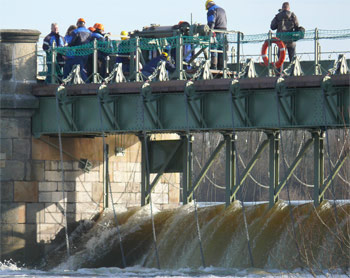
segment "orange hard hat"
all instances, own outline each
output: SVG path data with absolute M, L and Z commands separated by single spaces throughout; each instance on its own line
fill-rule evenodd
M 86 23 L 85 19 L 84 18 L 80 18 L 76 21 L 78 22 L 82 22 Z
M 95 23 L 94 28 L 99 30 L 104 31 L 104 25 L 100 23 Z
M 95 30 L 95 28 L 93 27 L 89 27 L 88 30 L 91 30 L 89 31 L 94 32 Z

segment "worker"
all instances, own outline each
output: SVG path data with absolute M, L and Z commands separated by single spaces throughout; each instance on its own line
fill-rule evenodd
M 116 63 L 122 63 L 122 68 L 123 72 L 130 72 L 130 53 L 126 53 L 125 50 L 125 49 L 129 49 L 129 40 L 128 42 L 129 37 L 129 33 L 127 31 L 123 31 L 120 33 L 121 41 L 118 47 L 118 52 L 117 50 L 118 55 L 116 59 Z
M 102 41 L 104 40 L 104 33 L 103 35 L 104 29 L 104 25 L 100 23 L 95 23 L 93 27 L 94 31 L 92 33 L 92 39 L 96 39 Z
M 72 33 L 72 37 L 70 43 L 67 45 L 71 47 L 83 45 L 88 43 L 91 42 L 92 36 L 91 32 L 85 27 L 86 22 L 83 18 L 79 18 L 77 21 L 77 29 L 75 29 Z M 73 65 L 78 64 L 80 65 L 80 72 L 82 79 L 86 82 L 88 78 L 86 68 L 85 68 L 88 58 L 89 55 L 77 55 L 73 57 L 72 57 L 67 61 L 69 65 L 65 67 L 64 78 L 65 76 L 66 78 L 72 69 Z
M 53 44 L 55 44 L 55 47 L 63 47 L 65 44 L 65 40 L 59 33 L 58 23 L 52 23 L 51 26 L 51 32 L 44 38 L 43 45 L 43 49 L 46 53 L 47 73 L 46 83 L 51 83 L 52 61 L 52 54 L 51 49 L 52 51 Z M 57 74 L 57 77 L 62 77 L 62 72 L 64 64 L 64 60 L 63 56 L 59 53 L 57 53 L 56 58 L 56 65 L 55 69 Z
M 226 31 L 227 29 L 227 20 L 226 13 L 224 9 L 216 5 L 213 0 L 206 0 L 205 5 L 207 11 L 207 23 L 210 29 Z M 211 53 L 211 69 L 223 69 L 224 62 L 223 59 L 223 53 L 217 53 L 216 50 L 222 52 L 224 48 L 224 37 L 224 31 L 215 33 L 217 41 L 217 44 L 214 44 L 211 49 L 215 51 Z
M 163 51 L 159 56 L 152 59 L 146 64 L 142 70 L 142 73 L 147 77 L 148 77 L 154 73 L 160 61 L 165 61 L 166 63 L 165 68 L 166 66 L 166 70 L 172 73 L 176 70 L 176 68 L 174 64 L 170 62 L 170 58 L 167 52 Z
M 270 28 L 273 30 L 277 30 L 277 37 L 282 37 L 282 39 L 286 45 L 288 52 L 289 59 L 291 62 L 294 56 L 295 56 L 296 48 L 296 42 L 286 36 L 282 36 L 278 34 L 278 33 L 293 32 L 298 29 L 299 25 L 299 23 L 297 17 L 294 13 L 290 11 L 290 6 L 288 2 L 284 2 L 282 6 L 282 8 L 272 21 L 271 24 Z

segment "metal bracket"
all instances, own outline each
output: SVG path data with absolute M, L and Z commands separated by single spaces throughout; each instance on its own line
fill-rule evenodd
M 122 63 L 116 63 L 110 75 L 106 78 L 104 80 L 105 83 L 119 83 L 126 82 L 126 79 L 123 73 L 122 67 Z M 111 82 L 112 81 L 114 82 Z
M 78 129 L 76 124 L 72 116 L 73 112 L 73 111 L 68 111 L 67 108 L 68 105 L 73 105 L 74 101 L 73 99 L 67 96 L 67 94 L 65 86 L 62 85 L 57 88 L 56 94 L 59 104 L 59 109 L 63 115 L 65 120 L 68 124 L 72 130 L 77 131 Z M 73 110 L 73 106 L 72 109 Z
M 200 66 L 199 67 L 197 71 L 192 77 L 193 80 L 199 80 L 197 79 L 208 80 L 213 79 L 213 76 L 210 70 L 210 60 L 206 60 L 202 61 Z
M 120 130 L 120 126 L 116 119 L 114 112 L 112 111 L 109 105 L 111 103 L 113 103 L 114 106 L 114 101 L 111 97 L 109 93 L 108 87 L 104 84 L 103 84 L 99 87 L 97 95 L 99 99 L 100 105 L 101 103 L 101 108 L 104 113 L 105 114 L 107 119 L 114 129 L 116 129 Z
M 83 84 L 85 83 L 81 77 L 80 72 L 80 66 L 81 65 L 77 64 L 73 66 L 72 70 L 68 76 L 64 79 L 63 78 L 62 83 L 66 85 L 79 84 Z
M 159 62 L 154 72 L 148 78 L 149 81 L 152 81 L 158 77 L 158 81 L 167 81 L 169 80 L 168 75 L 166 68 L 166 62 L 164 61 L 159 61 Z
M 247 61 L 242 70 L 239 74 L 238 77 L 241 78 L 257 78 L 258 76 L 258 74 L 256 72 L 255 65 L 253 59 L 247 59 Z
M 252 123 L 246 111 L 246 109 L 242 103 L 241 100 L 241 99 L 246 97 L 241 93 L 240 88 L 240 84 L 238 80 L 236 79 L 231 82 L 229 91 L 232 95 L 232 99 L 234 107 L 235 107 L 238 114 L 242 122 L 249 126 L 252 126 Z
M 283 71 L 284 74 L 288 76 L 303 76 L 304 74 L 304 73 L 301 66 L 299 57 L 295 56 L 294 57 L 292 61 L 288 67 Z
M 196 93 L 194 85 L 195 84 L 191 81 L 186 82 L 185 91 L 186 100 L 189 108 L 189 110 L 199 126 L 206 128 L 207 128 L 207 124 L 204 118 L 204 116 L 197 104 L 196 102 L 200 101 L 203 96 L 202 94 Z M 201 102 L 199 105 L 201 106 Z
M 284 78 L 281 77 L 277 79 L 275 88 L 277 93 L 279 105 L 280 106 L 283 113 L 282 114 L 288 122 L 292 125 L 296 125 L 298 124 L 292 108 L 292 98 L 290 104 L 287 103 L 286 97 L 290 97 L 287 95 L 287 91 Z
M 145 82 L 142 87 L 141 91 L 141 95 L 143 100 L 143 104 L 145 108 L 145 110 L 151 119 L 154 125 L 158 127 L 159 128 L 163 129 L 163 126 L 158 114 L 152 103 L 152 102 L 157 101 L 158 98 L 159 100 L 159 96 L 155 96 L 152 94 L 152 90 L 150 85 L 149 82 Z
M 333 68 L 329 69 L 328 72 L 333 75 L 337 74 L 340 75 L 347 74 L 349 73 L 349 69 L 347 63 L 346 58 L 344 54 L 340 54 L 338 57 L 338 60 L 335 60 Z

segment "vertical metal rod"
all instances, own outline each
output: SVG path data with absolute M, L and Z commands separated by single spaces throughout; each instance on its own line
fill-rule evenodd
M 237 35 L 237 66 L 236 64 L 237 70 L 237 74 L 239 74 L 240 70 L 240 53 L 241 37 L 241 32 L 238 32 Z
M 319 32 L 318 28 L 315 28 L 314 45 L 315 50 L 314 63 L 314 74 L 317 75 L 321 74 L 320 70 L 319 61 L 320 48 L 319 41 Z
M 227 53 L 227 33 L 224 33 L 223 46 L 223 77 L 225 80 L 228 76 L 227 71 L 227 56 L 228 58 Z
M 272 60 L 272 46 L 271 48 L 272 40 L 272 31 L 270 30 L 268 34 L 268 70 L 269 74 L 268 72 L 269 77 L 273 76 L 272 71 L 271 58 Z
M 51 84 L 55 84 L 56 82 L 55 74 L 56 70 L 56 44 L 55 39 L 52 44 L 51 62 Z
M 103 185 L 104 191 L 103 190 L 104 195 L 103 204 L 105 209 L 109 207 L 109 198 L 108 200 L 109 192 L 108 186 L 109 176 L 108 162 L 109 160 L 109 145 L 107 144 L 105 144 L 104 149 L 104 165 L 103 169 L 104 175 Z
M 178 34 L 177 40 L 176 57 L 176 71 L 178 80 L 184 80 L 183 71 L 183 38 L 181 34 Z
M 269 142 L 270 140 L 269 155 L 269 171 L 270 175 L 269 202 L 269 207 L 272 208 L 278 200 L 279 196 L 277 195 L 276 194 L 276 189 L 279 184 L 279 139 L 280 135 L 277 131 L 276 133 L 272 133 L 268 134 Z
M 184 159 L 183 163 L 184 167 L 183 172 L 183 203 L 185 206 L 188 202 L 188 196 L 189 190 L 192 186 L 192 136 L 190 135 L 186 135 L 182 137 L 184 149 Z
M 321 186 L 323 185 L 324 179 L 324 132 L 320 131 L 321 132 L 315 132 L 312 134 L 314 139 L 314 204 L 316 208 L 323 200 L 324 196 L 320 196 L 321 192 Z
M 147 145 L 149 141 L 149 137 L 150 136 L 146 135 L 146 140 L 143 135 L 139 137 L 139 138 L 141 142 L 141 206 L 145 206 L 147 204 L 146 200 L 146 196 L 148 191 L 149 185 L 149 180 L 150 182 L 149 175 L 147 169 L 147 156 L 146 151 L 147 153 L 148 148 L 146 148 L 146 143 Z
M 98 40 L 94 39 L 93 44 L 93 83 L 98 83 L 97 76 L 97 71 L 98 71 L 97 67 L 98 59 L 98 54 L 97 41 Z
M 226 195 L 225 193 L 226 207 L 228 207 L 231 203 L 231 196 L 233 187 L 236 183 L 236 153 L 234 143 L 235 145 L 235 140 L 234 135 L 230 135 L 228 134 L 224 136 L 226 141 Z

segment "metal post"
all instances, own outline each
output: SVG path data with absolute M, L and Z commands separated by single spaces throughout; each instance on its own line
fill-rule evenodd
M 272 41 L 272 31 L 270 30 L 268 34 L 268 73 L 269 77 L 273 76 L 272 65 L 271 66 L 272 53 L 272 49 L 271 45 Z
M 150 137 L 149 135 L 145 135 L 146 137 L 145 139 L 144 135 L 139 135 L 139 139 L 141 142 L 141 206 L 145 206 L 146 204 L 146 198 L 149 187 L 150 182 L 150 178 L 149 171 L 147 168 L 147 153 L 146 153 L 148 149 L 146 145 L 147 144 L 149 143 Z
M 184 135 L 182 137 L 184 148 L 184 157 L 183 166 L 184 164 L 183 173 L 183 178 L 182 176 L 183 182 L 183 203 L 185 206 L 188 202 L 188 195 L 189 191 L 192 186 L 192 146 L 193 140 L 192 135 Z
M 239 74 L 240 70 L 240 52 L 241 36 L 241 32 L 238 32 L 237 35 L 237 64 L 236 66 L 237 70 L 237 74 Z
M 314 45 L 315 50 L 314 65 L 314 74 L 316 75 L 320 75 L 321 73 L 320 64 L 319 66 L 320 52 L 319 36 L 319 32 L 318 28 L 315 28 Z
M 55 84 L 56 82 L 55 74 L 56 72 L 56 43 L 54 40 L 52 44 L 51 62 L 51 84 Z
M 227 33 L 224 33 L 223 46 L 223 78 L 227 79 L 226 78 L 228 77 L 227 70 L 227 57 L 228 59 L 227 50 Z
M 97 75 L 98 69 L 97 65 L 98 63 L 98 52 L 97 41 L 98 40 L 94 39 L 93 44 L 93 83 L 98 83 Z
M 231 196 L 233 187 L 236 183 L 237 182 L 236 171 L 236 158 L 235 143 L 236 137 L 231 134 L 226 134 L 224 136 L 226 143 L 226 195 L 225 193 L 226 207 L 228 207 L 231 203 Z
M 268 144 L 270 145 L 269 150 L 269 171 L 270 175 L 269 202 L 269 207 L 272 208 L 278 200 L 279 196 L 277 195 L 276 194 L 276 188 L 278 187 L 279 183 L 279 144 L 280 136 L 279 132 L 274 132 L 276 133 L 271 133 L 267 134 L 270 143 Z
M 104 151 L 104 165 L 103 169 L 104 171 L 103 190 L 104 195 L 103 204 L 104 209 L 108 208 L 109 206 L 109 198 L 108 200 L 109 192 L 108 188 L 109 182 L 109 171 L 108 167 L 109 155 L 109 145 L 107 144 L 105 144 Z
M 321 190 L 324 180 L 324 133 L 323 131 L 313 132 L 312 134 L 314 141 L 314 205 L 317 207 L 323 200 L 324 196 L 320 196 Z
M 178 34 L 177 40 L 176 57 L 176 76 L 178 80 L 183 80 L 185 79 L 183 75 L 183 39 L 182 34 Z

